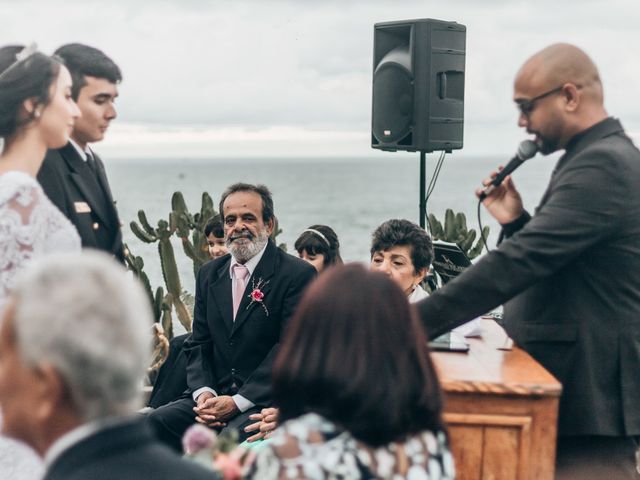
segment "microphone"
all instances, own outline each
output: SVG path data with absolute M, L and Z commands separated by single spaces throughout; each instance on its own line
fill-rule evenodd
M 538 150 L 537 144 L 531 140 L 525 140 L 520 143 L 516 154 L 502 170 L 497 175 L 479 196 L 479 200 L 482 201 L 497 187 L 502 183 L 506 176 L 510 175 L 514 171 L 525 161 L 535 156 Z

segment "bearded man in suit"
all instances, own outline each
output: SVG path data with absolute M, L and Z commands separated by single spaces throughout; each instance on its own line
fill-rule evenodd
M 136 480 L 149 477 L 158 480 L 183 479 L 205 480 L 218 477 L 215 474 L 181 458 L 157 440 L 137 413 L 142 403 L 142 382 L 150 355 L 150 329 L 152 317 L 146 295 L 137 280 L 128 276 L 124 268 L 103 252 L 88 252 L 81 255 L 73 254 L 51 256 L 34 263 L 19 280 L 0 318 L 0 406 L 3 416 L 3 433 L 26 443 L 43 457 L 46 470 L 44 480 Z
M 124 254 L 120 222 L 102 161 L 88 145 L 102 140 L 111 122 L 117 115 L 114 104 L 118 94 L 117 86 L 122 77 L 119 67 L 100 50 L 86 45 L 76 43 L 61 46 L 54 54 L 63 60 L 73 79 L 72 96 L 82 113 L 75 123 L 70 141 L 62 148 L 48 151 L 37 178 L 49 198 L 75 226 L 81 238 L 83 247 L 102 250 L 113 255 L 120 261 L 124 262 Z
M 192 335 L 185 345 L 188 358 L 187 375 L 189 395 L 151 412 L 147 417 L 161 440 L 177 450 L 181 449 L 180 438 L 189 425 L 198 422 L 216 429 L 228 428 L 237 430 L 242 440 L 248 436 L 243 427 L 250 423 L 250 415 L 271 404 L 271 369 L 281 338 L 306 286 L 315 277 L 315 269 L 309 264 L 280 250 L 269 238 L 275 225 L 272 195 L 265 186 L 239 183 L 231 186 L 222 195 L 219 210 L 222 214 L 226 243 L 230 253 L 203 265 L 198 274 Z

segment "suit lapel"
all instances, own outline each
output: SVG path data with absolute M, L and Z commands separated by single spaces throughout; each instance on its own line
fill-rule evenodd
M 97 179 L 72 145 L 69 143 L 60 150 L 62 156 L 68 164 L 70 171 L 69 175 L 71 180 L 81 192 L 85 199 L 92 209 L 105 225 L 111 224 L 102 193 L 102 189 Z
M 263 308 L 256 302 L 251 302 L 250 295 L 254 285 L 257 289 L 258 283 L 262 283 L 260 289 L 265 295 L 265 302 L 268 298 L 268 294 L 272 287 L 272 277 L 274 276 L 277 259 L 277 247 L 270 241 L 268 241 L 267 247 L 261 259 L 249 280 L 240 304 L 238 310 L 231 334 L 232 336 L 245 323 L 255 308 Z
M 210 294 L 221 316 L 228 331 L 231 332 L 233 328 L 233 314 L 232 291 L 232 286 L 229 271 L 231 259 L 229 258 L 220 268 L 217 273 L 219 277 L 209 286 Z
M 95 159 L 98 172 L 97 171 L 98 178 L 100 185 L 109 201 L 110 206 L 114 205 L 112 194 L 107 180 L 106 173 L 103 162 L 100 158 L 96 153 L 92 151 L 92 153 Z M 115 215 L 115 206 L 113 209 Z

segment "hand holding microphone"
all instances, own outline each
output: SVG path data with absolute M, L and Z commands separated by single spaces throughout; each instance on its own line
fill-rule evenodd
M 484 189 L 478 196 L 480 201 L 482 201 L 497 187 L 503 182 L 505 178 L 518 168 L 523 162 L 533 157 L 537 152 L 538 148 L 535 142 L 528 140 L 524 140 L 519 145 L 517 153 L 509 162 Z

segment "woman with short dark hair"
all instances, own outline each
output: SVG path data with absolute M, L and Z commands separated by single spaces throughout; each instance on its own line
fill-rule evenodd
M 427 273 L 433 259 L 433 247 L 431 238 L 425 230 L 409 220 L 399 219 L 391 219 L 378 226 L 372 235 L 371 254 L 371 270 L 379 271 L 388 275 L 397 283 L 407 296 L 410 303 L 414 303 L 429 295 L 420 285 Z
M 331 268 L 307 290 L 289 327 L 274 365 L 273 376 L 273 396 L 280 409 L 281 426 L 274 432 L 270 442 L 258 452 L 252 473 L 255 478 L 283 478 L 347 478 L 351 479 L 386 478 L 454 478 L 454 470 L 441 415 L 442 401 L 437 377 L 428 354 L 425 334 L 399 287 L 385 276 L 367 271 L 358 265 Z

